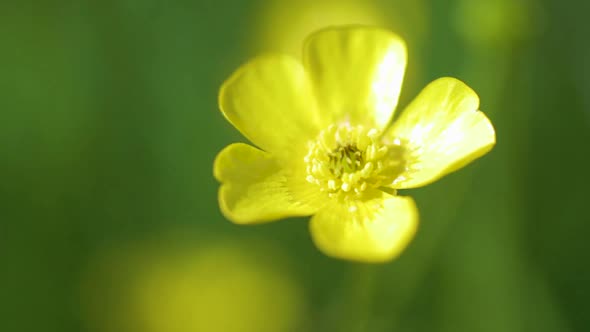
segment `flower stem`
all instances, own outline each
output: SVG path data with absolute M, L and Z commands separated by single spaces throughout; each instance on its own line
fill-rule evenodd
M 350 297 L 348 303 L 348 318 L 340 320 L 346 325 L 342 326 L 340 331 L 355 332 L 368 331 L 370 323 L 372 319 L 372 310 L 374 286 L 376 278 L 376 266 L 368 264 L 357 263 L 353 266 L 350 281 Z

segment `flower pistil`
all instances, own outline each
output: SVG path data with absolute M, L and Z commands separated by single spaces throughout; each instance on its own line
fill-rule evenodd
M 327 193 L 329 197 L 340 197 L 347 198 L 352 196 L 357 198 L 369 188 L 377 188 L 381 186 L 395 174 L 385 171 L 404 163 L 399 153 L 395 153 L 399 158 L 389 158 L 401 146 L 393 144 L 389 146 L 380 141 L 381 134 L 376 128 L 367 128 L 363 126 L 351 126 L 347 124 L 337 125 L 332 125 L 321 131 L 315 140 L 311 140 L 308 144 L 308 153 L 304 158 L 307 174 L 306 180 L 310 183 L 317 185 L 320 191 Z

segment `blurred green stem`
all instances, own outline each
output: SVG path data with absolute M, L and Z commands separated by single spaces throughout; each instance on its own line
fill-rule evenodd
M 372 316 L 372 310 L 374 287 L 377 271 L 377 266 L 368 264 L 358 263 L 352 266 L 350 280 L 348 304 L 343 314 L 348 314 L 348 317 L 344 317 L 340 320 L 343 324 L 339 330 L 343 332 L 355 332 L 368 331 L 369 326 Z

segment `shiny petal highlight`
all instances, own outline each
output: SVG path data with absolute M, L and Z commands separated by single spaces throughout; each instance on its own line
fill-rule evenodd
M 406 47 L 404 41 L 396 35 L 388 31 L 375 28 L 347 26 L 349 27 L 331 28 L 319 31 L 308 38 L 304 46 L 303 57 L 304 65 L 310 74 L 324 124 L 355 123 L 362 123 L 370 127 L 384 128 L 390 120 L 398 101 L 406 64 Z
M 495 145 L 495 131 L 489 119 L 479 109 L 479 99 L 475 92 L 461 81 L 453 78 L 440 78 L 426 86 L 395 122 L 385 135 L 385 139 L 391 142 L 398 142 L 405 146 L 410 153 L 407 162 L 407 170 L 394 181 L 391 186 L 398 189 L 419 187 L 432 182 L 460 168 L 489 151 Z

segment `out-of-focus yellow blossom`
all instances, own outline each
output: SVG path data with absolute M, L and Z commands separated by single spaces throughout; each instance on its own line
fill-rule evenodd
M 415 0 L 411 1 L 399 0 L 388 1 L 387 4 L 377 0 L 301 0 L 288 2 L 281 0 L 267 0 L 262 2 L 259 9 L 254 11 L 256 15 L 253 26 L 254 31 L 248 30 L 248 34 L 254 38 L 249 43 L 258 51 L 265 51 L 281 52 L 299 56 L 301 44 L 310 33 L 326 27 L 347 24 L 382 26 L 397 31 L 414 42 L 418 39 L 423 39 L 427 29 L 428 9 L 423 0 Z M 396 10 L 387 10 L 394 7 Z
M 120 248 L 103 257 L 89 269 L 83 287 L 83 302 L 88 322 L 93 331 L 162 332 L 280 332 L 297 330 L 304 314 L 304 296 L 299 286 L 285 267 L 276 263 L 285 261 L 273 246 L 256 243 L 217 239 L 217 244 L 176 245 L 172 248 L 165 248 L 160 245 L 148 246 L 143 245 L 132 248 Z
M 219 204 L 224 215 L 233 222 L 240 224 L 258 223 L 288 217 L 313 215 L 309 226 L 316 246 L 327 255 L 352 260 L 375 262 L 390 260 L 404 249 L 416 231 L 419 215 L 411 197 L 397 196 L 397 190 L 422 186 L 458 169 L 489 151 L 495 143 L 494 129 L 484 114 L 478 110 L 479 100 L 475 92 L 459 80 L 452 78 L 441 78 L 429 84 L 406 109 L 394 123 L 390 124 L 399 96 L 406 63 L 406 49 L 404 41 L 391 32 L 376 28 L 347 26 L 326 29 L 311 35 L 303 46 L 303 63 L 289 56 L 269 55 L 256 58 L 238 69 L 221 87 L 219 98 L 220 108 L 225 118 L 258 148 L 242 143 L 231 144 L 219 153 L 214 164 L 214 175 L 222 184 L 219 190 Z

